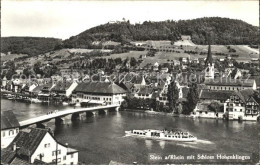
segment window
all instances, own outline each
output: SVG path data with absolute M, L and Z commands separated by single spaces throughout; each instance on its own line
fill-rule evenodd
M 71 158 L 73 158 L 74 154 L 71 154 Z
M 53 151 L 52 154 L 52 156 L 55 156 L 56 154 L 55 155 L 56 151 Z
M 13 135 L 13 130 L 10 130 L 9 132 L 9 136 L 12 135 Z
M 3 131 L 3 137 L 5 137 L 5 131 Z
M 61 162 L 61 158 L 58 158 L 57 161 L 57 163 L 60 163 Z
M 56 162 L 56 159 L 53 159 L 52 162 Z
M 17 127 L 16 132 L 18 135 L 19 130 Z
M 73 165 L 73 162 L 71 162 L 70 165 Z

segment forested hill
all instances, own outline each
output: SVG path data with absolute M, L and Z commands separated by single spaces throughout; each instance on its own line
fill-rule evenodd
M 62 43 L 62 40 L 54 38 L 33 37 L 2 37 L 1 40 L 1 52 L 5 53 L 10 52 L 15 54 L 18 53 L 27 54 L 30 56 L 38 55 L 44 53 L 54 50 L 55 48 L 56 47 Z
M 64 41 L 64 47 L 80 47 L 90 45 L 90 43 L 94 41 L 109 40 L 122 42 L 126 41 L 151 40 L 168 40 L 175 41 L 179 39 L 180 35 L 189 35 L 192 37 L 192 41 L 197 44 L 207 44 L 206 36 L 211 30 L 211 34 L 213 34 L 212 44 L 218 44 L 222 45 L 233 44 L 245 44 L 249 45 L 258 43 L 258 28 L 240 20 L 216 17 L 205 17 L 207 18 L 202 18 L 190 20 L 170 21 L 171 20 L 160 22 L 148 22 L 146 21 L 141 24 L 130 24 L 129 21 L 116 23 L 109 23 L 92 28 L 83 32 Z

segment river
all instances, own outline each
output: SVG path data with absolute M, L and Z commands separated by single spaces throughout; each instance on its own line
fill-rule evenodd
M 140 112 L 129 112 L 123 111 L 121 112 L 110 112 L 107 114 L 90 117 L 80 121 L 71 123 L 69 119 L 66 119 L 66 124 L 56 127 L 54 125 L 54 121 L 50 121 L 47 125 L 54 129 L 54 133 L 57 140 L 63 143 L 68 142 L 70 146 L 79 150 L 79 161 L 88 164 L 107 164 L 112 160 L 125 163 L 130 163 L 135 162 L 148 164 L 155 163 L 159 163 L 162 161 L 153 161 L 149 159 L 149 153 L 154 153 L 162 155 L 166 155 L 173 154 L 177 155 L 184 154 L 213 154 L 217 153 L 252 154 L 253 162 L 259 161 L 258 157 L 259 151 L 259 138 L 260 122 L 248 122 L 228 121 L 209 119 L 201 119 L 181 118 L 168 116 L 147 114 Z M 123 131 L 134 129 L 165 129 L 163 128 L 174 129 L 179 129 L 188 131 L 200 139 L 196 142 L 187 142 L 189 143 L 158 141 L 134 138 L 125 136 Z M 66 109 L 71 107 L 49 105 L 33 104 L 24 103 L 1 99 L 1 107 L 2 111 L 9 110 L 13 110 L 19 121 L 45 114 L 49 111 L 58 109 L 59 110 Z M 169 161 L 175 164 L 174 160 Z

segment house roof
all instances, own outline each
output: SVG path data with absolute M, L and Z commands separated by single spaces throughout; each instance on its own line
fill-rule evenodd
M 2 149 L 1 152 L 1 164 L 9 164 L 13 161 L 16 156 L 16 155 L 15 151 L 8 150 L 6 149 Z
M 11 151 L 14 143 L 16 143 L 16 146 L 20 148 L 17 152 L 18 155 L 29 156 L 31 156 L 35 151 L 42 140 L 48 131 L 47 129 L 32 128 L 28 128 L 28 129 L 19 132 L 18 134 L 14 139 L 9 145 L 6 149 L 10 151 Z
M 37 93 L 41 92 L 44 88 L 47 88 L 48 90 L 52 87 L 52 83 L 50 83 L 46 84 L 40 85 L 34 88 L 32 92 Z
M 145 87 L 140 88 L 139 92 L 137 93 L 142 94 L 152 94 L 153 92 L 153 88 L 147 86 Z
M 31 164 L 27 161 L 21 158 L 17 157 L 16 156 L 10 164 L 15 165 L 28 165 Z M 35 162 L 34 163 L 34 164 L 39 165 L 41 165 Z
M 207 90 L 202 90 L 200 95 L 200 99 L 215 100 L 222 100 L 224 101 L 228 99 L 234 92 L 232 91 L 219 91 L 215 90 L 217 91 Z
M 250 89 L 244 89 L 246 90 L 237 91 L 234 93 L 238 96 L 239 96 L 240 99 L 244 102 L 245 102 L 250 98 L 252 97 L 253 100 L 256 102 L 254 98 L 251 96 L 254 96 L 252 95 L 256 92 L 254 90 Z
M 234 79 L 226 78 L 222 78 L 220 79 L 216 79 L 213 81 L 208 81 L 204 83 L 207 85 L 222 86 L 237 86 L 252 87 L 255 81 L 254 79 Z
M 29 161 L 27 157 L 23 157 L 17 154 L 16 151 L 6 149 L 2 149 L 1 152 L 1 164 L 5 164 L 18 165 L 25 165 L 34 164 L 38 165 L 47 164 L 49 163 L 46 163 L 40 160 L 36 159 L 35 158 L 34 163 L 29 163 Z
M 131 92 L 131 88 L 135 87 L 134 86 L 134 84 L 130 82 L 120 82 L 122 83 L 117 83 L 117 85 L 118 85 L 125 90 L 129 92 Z
M 111 94 L 115 94 L 126 93 L 126 91 L 122 88 L 114 83 L 108 82 L 82 82 L 84 83 L 80 83 L 75 89 L 74 92 L 91 93 L 96 93 Z
M 72 82 L 65 81 L 67 82 L 58 82 L 52 89 L 52 91 L 64 91 L 68 89 L 72 84 Z
M 12 113 L 14 112 L 10 110 L 8 111 L 3 111 L 1 115 L 1 130 L 13 128 L 16 128 L 20 126 L 20 125 L 14 113 Z

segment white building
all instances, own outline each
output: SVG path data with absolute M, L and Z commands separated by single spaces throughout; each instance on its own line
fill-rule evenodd
M 29 164 L 35 164 L 38 160 L 45 163 L 53 163 L 62 164 L 70 165 L 74 164 L 74 165 L 78 164 L 78 151 L 60 143 L 59 143 L 47 129 L 32 128 L 28 128 L 20 132 L 9 146 L 3 150 L 1 154 L 2 162 L 0 163 L 7 164 L 12 164 L 13 160 L 17 158 L 21 159 Z M 57 157 L 56 155 L 57 152 Z
M 75 103 L 79 103 L 86 102 L 84 103 L 102 104 L 115 105 L 119 105 L 123 102 L 127 92 L 124 89 L 112 82 L 83 82 L 78 85 L 73 92 L 72 102 Z
M 3 111 L 1 115 L 1 149 L 4 148 L 5 148 L 12 142 L 19 132 L 19 127 L 20 125 L 13 112 L 13 111 L 9 110 L 11 111 Z
M 69 97 L 77 86 L 79 84 L 75 81 L 71 82 L 59 82 L 52 88 L 52 92 L 53 92 L 60 95 L 61 96 Z
M 208 90 L 221 90 L 234 91 L 238 90 L 251 89 L 255 90 L 257 89 L 256 82 L 254 79 L 240 79 L 222 78 L 218 78 L 220 79 L 216 79 L 213 81 L 206 81 L 205 84 L 206 85 Z
M 144 99 L 151 99 L 154 91 L 153 92 L 153 88 L 146 86 L 147 87 L 143 87 L 138 90 L 140 91 L 137 91 L 134 95 L 135 98 Z
M 226 101 L 224 104 L 224 112 L 229 120 L 258 120 L 256 119 L 260 116 L 260 112 L 259 105 L 254 98 L 253 95 L 255 91 L 251 89 L 247 89 L 245 90 L 237 91 L 232 94 Z

